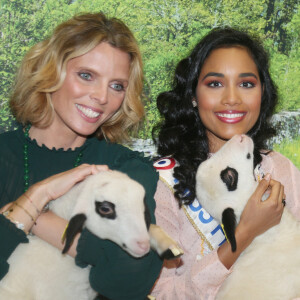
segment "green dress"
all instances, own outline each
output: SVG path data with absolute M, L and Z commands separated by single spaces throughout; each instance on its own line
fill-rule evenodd
M 83 267 L 91 264 L 90 283 L 94 290 L 111 299 L 135 299 L 140 300 L 145 299 L 158 276 L 163 262 L 152 249 L 144 258 L 134 258 L 115 244 L 107 240 L 102 240 L 96 237 L 87 230 L 83 230 L 77 248 L 76 264 Z M 120 145 L 97 140 L 96 138 L 88 138 L 84 145 L 74 150 L 52 149 L 37 144 L 35 140 L 27 138 L 28 146 L 29 172 L 29 183 L 33 184 L 55 174 L 71 169 L 81 150 L 83 154 L 81 163 L 98 164 L 106 164 L 112 169 L 123 171 L 143 185 L 146 191 L 146 202 L 151 213 L 152 223 L 155 223 L 154 211 L 155 207 L 154 195 L 159 174 L 154 170 L 150 161 L 137 152 L 132 151 Z M 18 130 L 4 133 L 0 135 L 0 207 L 15 200 L 23 193 L 24 185 L 24 175 L 23 148 L 25 139 L 21 126 Z M 29 243 L 26 235 L 7 219 L 0 214 L 0 236 L 1 240 L 0 253 L 0 280 L 10 270 L 7 260 L 19 243 Z

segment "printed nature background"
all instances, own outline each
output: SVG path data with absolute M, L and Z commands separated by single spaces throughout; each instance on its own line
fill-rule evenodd
M 155 100 L 158 93 L 169 88 L 175 66 L 179 60 L 186 56 L 201 37 L 214 27 L 228 25 L 247 30 L 251 33 L 259 35 L 262 39 L 271 56 L 271 69 L 272 75 L 279 89 L 280 101 L 277 111 L 293 111 L 298 113 L 298 119 L 292 127 L 296 128 L 296 134 L 292 138 L 287 134 L 287 138 L 274 145 L 274 149 L 289 157 L 300 169 L 300 149 L 299 126 L 300 100 L 300 23 L 299 0 L 159 0 L 72 0 L 0 0 L 0 72 L 1 76 L 0 93 L 0 132 L 13 129 L 15 125 L 12 117 L 9 112 L 8 101 L 15 72 L 25 52 L 34 44 L 48 36 L 56 25 L 77 13 L 102 11 L 110 16 L 115 16 L 121 19 L 133 30 L 142 50 L 145 72 L 145 102 L 147 113 L 147 119 L 139 133 L 139 137 L 143 139 L 151 139 L 151 129 L 158 120 Z

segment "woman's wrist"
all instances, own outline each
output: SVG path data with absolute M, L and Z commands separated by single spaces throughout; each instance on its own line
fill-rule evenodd
M 50 244 L 55 247 L 61 251 L 65 247 L 61 240 L 61 237 L 68 222 L 68 221 L 60 217 L 55 214 L 50 210 L 47 212 L 41 214 L 36 223 L 38 223 L 32 227 L 32 233 L 46 242 Z M 77 253 L 76 249 L 78 240 L 80 236 L 78 233 L 74 240 L 72 245 L 67 253 L 69 256 L 75 257 Z
M 40 182 L 38 183 L 37 183 L 28 189 L 28 190 L 23 196 L 27 198 L 27 199 L 37 210 L 42 211 L 43 211 L 44 207 L 52 200 L 48 193 L 47 194 L 46 185 Z
M 39 217 L 39 213 L 27 202 L 26 198 L 23 195 L 20 197 L 14 202 L 2 213 L 4 217 L 5 217 L 13 223 L 19 229 L 23 231 L 27 234 L 29 233 L 32 227 L 36 222 L 37 218 Z
M 14 202 L 13 202 L 2 212 L 3 216 L 9 220 L 19 229 L 23 230 L 27 235 L 31 230 L 34 225 L 35 225 L 38 218 L 43 211 L 45 207 L 50 200 L 48 194 L 47 196 L 45 185 L 41 184 L 36 184 L 31 187 Z
M 235 233 L 237 248 L 235 252 L 232 252 L 231 246 L 229 242 L 226 243 L 221 246 L 218 250 L 218 255 L 220 260 L 224 266 L 228 269 L 230 269 L 235 262 L 243 251 L 250 245 L 255 237 L 252 236 L 249 231 L 245 225 L 240 223 L 237 227 Z
M 241 223 L 237 226 L 235 233 L 236 240 L 237 244 L 237 248 L 240 248 L 241 252 L 243 251 L 251 244 L 255 237 L 249 229 Z

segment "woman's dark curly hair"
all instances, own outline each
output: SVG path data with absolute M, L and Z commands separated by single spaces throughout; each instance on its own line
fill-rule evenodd
M 157 99 L 157 106 L 163 121 L 153 129 L 153 137 L 157 146 L 157 151 L 160 156 L 166 156 L 170 155 L 176 159 L 179 164 L 174 170 L 174 177 L 180 181 L 174 186 L 175 190 L 175 195 L 179 201 L 179 205 L 186 204 L 190 204 L 195 198 L 195 177 L 198 166 L 208 158 L 209 150 L 208 139 L 206 133 L 206 129 L 199 116 L 198 109 L 192 106 L 192 100 L 196 95 L 196 89 L 201 69 L 205 61 L 213 50 L 221 48 L 240 47 L 246 48 L 256 64 L 262 86 L 262 99 L 261 103 L 260 114 L 257 121 L 251 130 L 247 134 L 254 140 L 254 165 L 256 166 L 262 159 L 260 152 L 261 149 L 266 149 L 266 140 L 276 133 L 274 128 L 269 124 L 269 120 L 273 113 L 277 102 L 277 91 L 269 72 L 269 62 L 268 55 L 264 49 L 260 41 L 251 37 L 247 33 L 230 28 L 216 28 L 211 31 L 196 45 L 194 49 L 188 57 L 180 61 L 176 68 L 173 89 L 160 94 Z

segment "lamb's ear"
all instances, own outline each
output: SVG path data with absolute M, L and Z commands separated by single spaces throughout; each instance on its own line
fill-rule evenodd
M 70 219 L 68 226 L 64 235 L 66 242 L 65 240 L 65 245 L 63 250 L 62 253 L 65 254 L 69 249 L 77 233 L 81 232 L 84 224 L 87 218 L 86 215 L 81 213 L 74 216 Z
M 145 219 L 147 230 L 149 230 L 150 225 L 151 221 L 151 217 L 150 212 L 145 200 L 144 199 L 145 211 L 144 213 Z
M 236 221 L 236 217 L 232 208 L 227 208 L 223 211 L 222 216 L 222 221 L 224 228 L 224 229 L 226 236 L 230 243 L 231 244 L 232 252 L 235 252 L 236 250 L 236 241 L 235 237 Z

